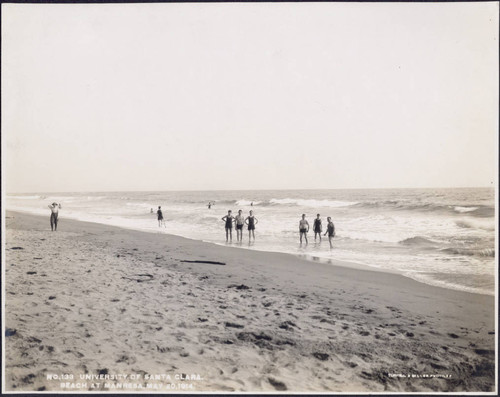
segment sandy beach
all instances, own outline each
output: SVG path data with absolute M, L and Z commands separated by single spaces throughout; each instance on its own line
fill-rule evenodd
M 253 251 L 220 246 L 170 235 L 142 232 L 61 218 L 58 232 L 50 232 L 49 218 L 7 211 L 5 258 L 5 391 L 53 391 L 276 392 L 495 392 L 495 297 L 434 287 L 394 274 L 351 268 L 340 262 L 330 265 L 284 254 Z

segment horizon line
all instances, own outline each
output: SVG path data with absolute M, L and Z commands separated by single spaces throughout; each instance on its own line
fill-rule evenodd
M 50 191 L 37 191 L 15 192 L 3 192 L 7 195 L 24 194 L 44 194 L 77 193 L 117 193 L 140 192 L 148 193 L 149 192 L 231 192 L 246 191 L 244 192 L 253 191 L 303 191 L 326 190 L 400 190 L 419 189 L 423 190 L 438 189 L 495 189 L 496 186 L 458 186 L 454 187 L 373 187 L 363 188 L 359 187 L 355 188 L 289 188 L 267 189 L 218 189 L 204 190 L 190 189 L 142 190 L 96 190 Z

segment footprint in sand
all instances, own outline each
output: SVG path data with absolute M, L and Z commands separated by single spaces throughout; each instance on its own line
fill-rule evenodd
M 35 374 L 31 373 L 21 379 L 22 382 L 26 384 L 30 384 L 34 383 L 33 380 L 36 376 Z
M 68 349 L 69 350 L 65 350 L 64 353 L 71 354 L 72 354 L 78 358 L 82 358 L 84 357 L 84 353 L 83 355 L 82 353 L 77 351 L 73 351 Z
M 293 328 L 291 327 L 297 327 L 296 324 L 291 321 L 284 321 L 286 322 L 282 322 L 279 326 L 280 329 L 283 329 L 289 331 L 293 331 Z
M 325 353 L 317 352 L 312 353 L 312 355 L 316 358 L 321 361 L 325 361 L 329 359 L 329 354 Z
M 247 290 L 251 288 L 243 284 L 240 285 L 232 284 L 227 287 L 228 288 L 234 288 L 238 290 Z
M 495 354 L 495 352 L 494 350 L 482 349 L 475 349 L 474 352 L 479 355 L 482 356 L 488 356 L 492 358 L 494 358 Z
M 287 389 L 286 385 L 282 382 L 270 377 L 268 379 L 269 382 L 276 390 L 281 391 L 286 391 Z
M 433 369 L 440 370 L 447 370 L 447 367 L 443 366 L 439 364 L 434 363 L 430 363 L 430 365 Z

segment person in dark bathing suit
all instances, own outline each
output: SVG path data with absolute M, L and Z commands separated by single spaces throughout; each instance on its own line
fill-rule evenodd
M 164 226 L 164 220 L 161 208 L 161 206 L 159 206 L 157 212 L 158 226 L 161 227 L 163 223 Z
M 235 220 L 233 216 L 232 217 L 232 212 L 233 211 L 229 210 L 227 215 L 222 218 L 222 219 L 225 223 L 226 237 L 226 242 L 227 242 L 229 238 L 231 242 L 232 240 L 232 229 L 233 223 Z
M 318 234 L 321 242 L 322 224 L 320 217 L 320 214 L 317 214 L 317 218 L 314 220 L 314 224 L 313 227 L 315 240 L 316 242 L 317 236 Z
M 252 236 L 254 240 L 255 242 L 255 235 L 254 233 L 256 224 L 258 223 L 258 219 L 257 218 L 253 216 L 253 212 L 251 209 L 249 212 L 249 216 L 245 219 L 245 222 L 248 226 L 249 236 L 249 240 L 250 242 Z
M 333 248 L 332 241 L 332 240 L 335 235 L 335 227 L 330 217 L 327 218 L 328 223 L 327 228 L 327 232 L 325 232 L 325 236 L 327 233 L 328 235 L 330 246 L 330 248 Z

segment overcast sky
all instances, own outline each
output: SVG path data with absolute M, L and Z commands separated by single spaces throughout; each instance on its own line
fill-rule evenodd
M 2 172 L 6 192 L 158 190 L 439 187 L 494 186 L 497 178 L 498 112 L 498 2 L 484 3 L 415 4 L 348 4 L 344 3 L 47 5 L 2 4 Z

